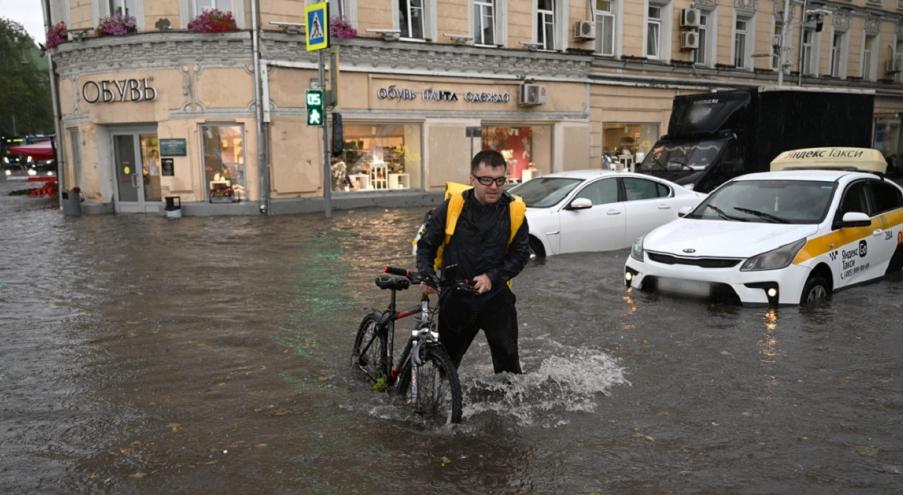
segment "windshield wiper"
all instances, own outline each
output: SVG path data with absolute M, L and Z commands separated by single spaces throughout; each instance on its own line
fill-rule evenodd
M 707 204 L 706 207 L 712 209 L 722 218 L 726 220 L 737 221 L 746 221 L 746 220 L 738 217 L 734 217 L 729 215 L 720 208 L 711 204 Z
M 732 208 L 738 211 L 744 213 L 750 214 L 761 218 L 769 220 L 774 223 L 789 223 L 788 220 L 775 215 L 760 211 L 743 207 L 736 207 L 736 206 Z

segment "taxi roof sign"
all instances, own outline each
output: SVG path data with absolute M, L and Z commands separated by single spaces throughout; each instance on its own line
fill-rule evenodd
M 328 36 L 329 36 L 328 9 L 328 2 L 319 2 L 305 7 L 305 11 L 306 27 L 305 31 L 306 43 L 306 51 L 312 51 L 321 50 L 329 47 Z
M 791 150 L 785 151 L 778 155 L 770 164 L 771 171 L 816 169 L 839 170 L 855 170 L 882 174 L 886 172 L 887 164 L 885 158 L 879 150 L 868 148 L 842 147 L 819 147 Z

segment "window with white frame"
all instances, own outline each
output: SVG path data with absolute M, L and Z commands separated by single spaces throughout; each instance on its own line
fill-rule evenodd
M 843 64 L 845 56 L 845 44 L 846 32 L 835 32 L 833 35 L 831 49 L 829 74 L 833 77 L 840 78 L 844 76 Z
M 815 75 L 815 61 L 817 58 L 815 55 L 815 43 L 816 33 L 814 29 L 805 28 L 803 32 L 801 68 L 802 73 L 806 75 Z
M 647 58 L 653 59 L 657 59 L 661 58 L 662 24 L 662 7 L 658 5 L 649 5 L 647 10 L 646 31 L 646 45 L 645 54 Z
M 556 49 L 555 6 L 555 0 L 537 0 L 536 27 L 536 42 L 542 50 L 552 50 Z
M 696 52 L 694 62 L 699 65 L 707 66 L 710 65 L 710 51 L 715 47 L 712 38 L 714 30 L 710 28 L 710 22 L 713 22 L 714 16 L 712 12 L 705 11 L 700 13 L 700 24 L 698 28 L 698 36 L 699 46 Z
M 474 44 L 479 45 L 494 45 L 498 42 L 495 33 L 495 28 L 496 10 L 494 0 L 474 0 L 473 5 L 473 28 Z
M 620 8 L 618 0 L 594 0 L 594 13 L 596 28 L 596 50 L 598 54 L 605 56 L 615 56 L 616 52 L 617 20 Z
M 425 11 L 424 0 L 399 0 L 399 27 L 402 38 L 415 39 L 425 39 Z
M 877 79 L 877 48 L 878 44 L 876 35 L 866 35 L 863 47 L 862 60 L 862 66 L 861 77 L 864 79 L 873 81 Z
M 734 53 L 733 62 L 735 67 L 740 68 L 750 68 L 751 64 L 750 61 L 751 59 L 749 51 L 751 35 L 750 30 L 753 26 L 750 18 L 736 18 L 734 34 Z
M 137 0 L 105 0 L 105 7 L 107 8 L 106 15 L 136 16 L 138 9 Z

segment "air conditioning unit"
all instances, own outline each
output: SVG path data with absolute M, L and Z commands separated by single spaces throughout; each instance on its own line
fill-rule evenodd
M 685 31 L 680 33 L 680 48 L 684 50 L 695 49 L 699 49 L 699 33 L 696 31 Z
M 524 106 L 530 106 L 543 104 L 546 102 L 547 90 L 544 85 L 536 84 L 526 83 L 521 85 L 518 104 Z
M 696 28 L 700 27 L 701 12 L 699 9 L 691 8 L 686 8 L 681 11 L 680 24 L 681 27 L 690 28 Z
M 596 28 L 595 23 L 589 20 L 579 20 L 575 23 L 574 30 L 574 34 L 575 38 L 579 39 L 588 40 L 594 40 L 596 36 L 595 31 Z

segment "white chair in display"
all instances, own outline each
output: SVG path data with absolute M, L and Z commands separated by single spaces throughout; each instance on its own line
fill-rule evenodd
M 386 162 L 372 162 L 370 170 L 370 184 L 373 189 L 388 189 L 388 168 Z

